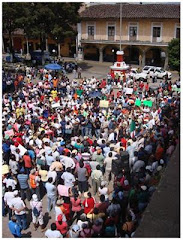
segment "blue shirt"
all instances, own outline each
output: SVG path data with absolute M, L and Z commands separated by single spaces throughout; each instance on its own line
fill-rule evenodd
M 31 158 L 31 159 L 35 159 L 35 152 L 32 150 L 28 150 L 28 153 Z
M 19 174 L 18 173 L 17 178 L 19 182 L 19 184 L 21 189 L 27 189 L 29 187 L 28 182 L 28 178 L 29 178 L 27 174 Z
M 21 237 L 21 228 L 17 223 L 12 221 L 11 219 L 8 224 L 9 229 L 12 234 L 18 236 L 16 237 Z

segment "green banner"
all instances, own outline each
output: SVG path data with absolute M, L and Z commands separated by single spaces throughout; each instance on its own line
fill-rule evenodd
M 152 107 L 152 101 L 148 101 L 146 100 L 144 101 L 143 102 L 143 103 L 145 106 Z
M 141 106 L 141 100 L 137 99 L 135 102 L 135 106 Z

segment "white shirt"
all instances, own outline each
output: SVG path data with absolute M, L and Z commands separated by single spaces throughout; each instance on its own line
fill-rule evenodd
M 15 197 L 15 193 L 13 192 L 6 192 L 4 196 L 4 197 L 5 204 L 6 202 L 9 207 L 11 204 L 12 199 Z
M 56 171 L 49 171 L 47 176 L 48 176 L 49 179 L 51 177 L 53 180 L 53 184 L 55 182 L 57 175 Z
M 15 188 L 17 184 L 17 183 L 14 179 L 10 179 L 9 177 L 9 179 L 5 178 L 3 181 L 3 183 L 7 184 L 6 185 L 6 189 L 7 188 L 10 186 L 12 186 L 12 189 L 15 190 Z
M 18 162 L 14 161 L 13 162 L 10 158 L 9 165 L 11 170 L 13 174 L 17 174 L 18 166 Z
M 107 170 L 111 170 L 112 168 L 112 162 L 114 158 L 110 157 L 106 157 L 104 161 L 104 164 L 106 164 L 105 169 Z M 115 159 L 116 159 L 116 158 L 115 157 Z
M 21 209 L 21 208 L 25 207 L 25 205 L 21 198 L 20 197 L 16 197 L 12 199 L 11 202 L 10 207 L 13 207 L 17 209 Z M 23 211 L 19 212 L 19 213 L 16 211 L 15 210 L 15 214 L 20 215 L 26 214 L 25 213 L 24 209 Z
M 72 170 L 75 166 L 75 164 L 72 158 L 62 155 L 61 154 L 60 159 L 62 163 L 65 167 L 65 169 L 69 168 L 69 166 Z
M 64 181 L 64 185 L 67 186 L 73 187 L 71 186 L 75 185 L 72 183 L 75 182 L 75 178 L 74 175 L 68 172 L 64 172 L 61 177 Z
M 60 207 L 56 206 L 55 207 L 55 221 L 57 221 L 57 218 L 61 213 L 62 217 L 62 221 L 65 222 L 67 221 L 65 216 Z
M 62 233 L 61 235 L 60 231 L 56 230 L 52 231 L 53 230 L 49 229 L 45 232 L 45 236 L 48 238 L 63 238 Z

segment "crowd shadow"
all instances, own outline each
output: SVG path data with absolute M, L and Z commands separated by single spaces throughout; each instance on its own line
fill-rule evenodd
M 47 227 L 48 223 L 51 218 L 51 215 L 50 217 L 48 212 L 47 211 L 43 217 L 44 226 Z
M 26 233 L 22 233 L 22 237 L 20 238 L 31 238 L 32 236 L 30 231 Z

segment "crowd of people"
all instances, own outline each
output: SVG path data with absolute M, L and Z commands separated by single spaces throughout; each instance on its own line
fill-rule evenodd
M 142 215 L 159 183 L 163 172 L 169 161 L 179 141 L 180 125 L 180 92 L 173 89 L 180 89 L 180 81 L 173 82 L 163 79 L 156 90 L 151 89 L 149 84 L 117 76 L 112 79 L 109 74 L 104 80 L 98 80 L 93 76 L 89 79 L 84 78 L 71 80 L 65 75 L 42 69 L 40 79 L 35 80 L 36 76 L 18 74 L 15 91 L 3 94 L 2 107 L 3 158 L 2 177 L 3 202 L 2 211 L 3 217 L 9 217 L 8 227 L 13 237 L 21 237 L 23 231 L 30 227 L 32 223 L 35 231 L 39 226 L 46 237 L 52 238 L 127 237 L 132 237 L 140 223 Z M 143 106 L 144 99 L 150 101 L 152 106 Z M 47 208 L 43 207 L 43 198 L 47 198 Z M 107 107 L 101 107 L 101 100 L 108 103 Z M 133 88 L 133 92 L 128 95 L 126 91 L 127 88 Z M 54 217 L 47 224 L 46 221 L 52 213 Z M 140 105 L 135 104 L 137 100 L 142 101 Z M 118 86 L 118 90 L 114 90 L 114 85 Z

